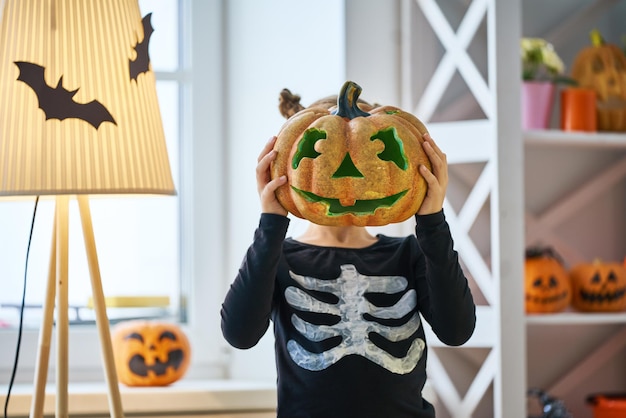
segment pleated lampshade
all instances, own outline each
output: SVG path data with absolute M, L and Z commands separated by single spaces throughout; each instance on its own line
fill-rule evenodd
M 149 60 L 148 45 L 152 29 L 149 15 L 142 17 L 136 0 L 6 0 L 2 3 L 2 21 L 0 31 L 0 196 L 80 194 L 175 194 L 156 91 L 156 79 Z

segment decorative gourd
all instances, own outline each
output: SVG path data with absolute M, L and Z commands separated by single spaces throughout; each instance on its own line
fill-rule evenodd
M 530 248 L 526 250 L 525 265 L 525 311 L 528 313 L 554 313 L 562 311 L 569 306 L 571 297 L 571 291 L 568 273 L 565 269 L 560 258 L 552 248 Z
M 276 193 L 277 198 L 284 208 L 294 215 L 322 225 L 341 226 L 347 225 L 374 226 L 404 221 L 416 213 L 426 194 L 427 184 L 417 169 L 421 163 L 430 168 L 430 162 L 422 148 L 423 136 L 427 131 L 425 126 L 413 115 L 391 106 L 358 106 L 358 99 L 362 88 L 349 80 L 343 86 L 337 100 L 337 107 L 313 106 L 299 111 L 288 119 L 279 132 L 274 148 L 278 153 L 271 167 L 272 179 L 286 174 L 287 184 L 279 188 Z
M 598 129 L 602 131 L 626 131 L 626 55 L 618 46 L 604 41 L 598 31 L 591 31 L 592 45 L 581 50 L 575 58 L 572 68 L 572 77 L 580 86 L 593 89 L 597 96 L 597 115 Z
M 180 379 L 188 369 L 191 357 L 191 347 L 188 339 L 179 326 L 170 322 L 158 321 L 133 320 L 118 323 L 112 329 L 112 344 L 117 374 L 120 382 L 129 386 L 163 386 L 168 385 Z
M 570 275 L 572 287 L 572 306 L 580 311 L 595 312 L 617 312 L 626 310 L 626 268 L 620 263 L 606 263 L 596 259 L 593 263 L 581 263 L 573 267 L 570 271 Z

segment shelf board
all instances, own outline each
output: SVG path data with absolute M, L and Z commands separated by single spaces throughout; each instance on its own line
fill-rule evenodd
M 589 147 L 626 148 L 626 132 L 598 132 L 594 133 L 582 132 L 568 132 L 560 130 L 530 130 L 523 133 L 525 143 L 531 145 L 555 145 L 572 146 Z
M 561 312 L 563 313 L 547 314 L 542 314 L 526 315 L 526 323 L 529 325 L 573 325 L 596 324 L 626 324 L 626 312 L 612 313 L 590 313 L 568 312 Z

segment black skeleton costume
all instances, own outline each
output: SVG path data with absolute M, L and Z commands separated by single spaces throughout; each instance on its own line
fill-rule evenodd
M 325 247 L 306 244 L 285 237 L 289 220 L 281 215 L 262 214 L 254 239 L 222 306 L 222 330 L 227 341 L 236 348 L 250 348 L 259 341 L 272 321 L 274 325 L 278 386 L 278 417 L 367 418 L 435 417 L 433 407 L 420 395 L 426 379 L 426 343 L 420 313 L 443 343 L 460 346 L 471 337 L 475 324 L 475 305 L 465 277 L 459 264 L 448 225 L 442 212 L 417 217 L 416 235 L 400 238 L 378 235 L 376 244 L 360 249 Z

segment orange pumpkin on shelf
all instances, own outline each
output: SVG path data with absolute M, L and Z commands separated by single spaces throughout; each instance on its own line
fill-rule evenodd
M 173 323 L 162 321 L 133 320 L 117 323 L 112 329 L 112 344 L 117 375 L 120 382 L 129 386 L 163 386 L 168 385 L 182 378 L 189 366 L 191 357 L 191 347 L 188 339 L 179 326 Z
M 597 118 L 598 130 L 605 131 L 626 131 L 626 54 L 616 45 L 605 42 L 597 30 L 591 32 L 592 45 L 581 50 L 576 57 L 572 66 L 572 77 L 581 87 L 593 89 L 596 93 L 597 99 Z
M 620 263 L 609 263 L 596 260 L 591 263 L 581 263 L 573 267 L 570 271 L 570 276 L 572 287 L 572 306 L 578 310 L 588 312 L 618 312 L 626 310 L 626 268 Z
M 418 171 L 419 164 L 423 164 L 430 168 L 430 162 L 422 147 L 426 127 L 413 115 L 391 106 L 359 106 L 358 99 L 362 88 L 350 80 L 343 85 L 337 100 L 336 108 L 325 106 L 314 106 L 299 111 L 288 119 L 279 132 L 274 148 L 278 153 L 271 167 L 272 178 L 287 176 L 287 183 L 276 191 L 277 198 L 284 208 L 294 215 L 318 224 L 336 226 L 348 225 L 373 226 L 404 221 L 416 213 L 426 193 L 427 183 Z
M 553 249 L 548 247 L 543 248 L 533 247 L 526 250 L 525 263 L 525 311 L 528 313 L 554 313 L 563 311 L 569 306 L 571 295 L 570 283 L 568 275 L 559 256 Z

